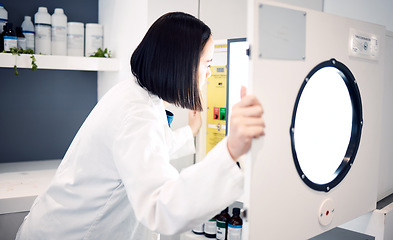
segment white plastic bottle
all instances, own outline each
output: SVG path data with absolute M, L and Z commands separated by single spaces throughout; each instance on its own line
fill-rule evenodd
M 35 31 L 34 26 L 31 20 L 31 17 L 29 16 L 25 16 L 21 26 L 22 28 L 22 32 L 25 36 L 26 40 L 26 49 L 30 49 L 34 51 L 35 47 L 35 43 L 34 45 L 35 39 Z
M 4 7 L 3 3 L 0 3 L 0 32 L 3 32 L 3 27 L 8 21 L 8 13 Z
M 39 7 L 38 11 L 35 15 L 34 17 L 35 23 L 35 53 L 40 54 L 38 53 L 49 55 L 51 54 L 51 17 L 49 13 L 48 12 L 46 7 Z
M 70 56 L 84 56 L 84 24 L 80 22 L 68 22 L 67 29 L 67 55 Z
M 101 48 L 103 51 L 103 26 L 100 24 L 91 23 L 87 23 L 86 25 L 85 44 L 85 56 L 88 57 L 96 52 L 97 52 L 98 48 Z
M 52 26 L 51 25 L 52 32 L 51 30 L 52 38 L 52 55 L 67 55 L 67 16 L 64 14 L 64 10 L 61 8 L 55 8 L 54 13 L 51 18 Z

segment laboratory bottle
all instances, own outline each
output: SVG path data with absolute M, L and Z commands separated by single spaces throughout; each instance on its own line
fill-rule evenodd
M 4 25 L 8 22 L 8 13 L 6 9 L 4 8 L 4 4 L 2 3 L 0 3 L 0 28 L 2 32 L 3 30 Z
M 204 234 L 204 225 L 203 223 L 197 226 L 192 229 L 192 232 L 199 235 Z
M 80 22 L 68 22 L 67 29 L 67 55 L 70 56 L 84 56 L 84 24 Z
M 34 26 L 31 20 L 31 17 L 29 16 L 25 16 L 21 26 L 22 27 L 22 31 L 26 39 L 26 49 L 30 49 L 34 51 L 35 47 L 35 31 Z
M 21 49 L 25 50 L 26 48 L 26 39 L 23 33 L 22 28 L 23 27 L 16 27 L 17 44 L 17 48 L 20 49 Z
M 88 57 L 94 54 L 99 48 L 103 49 L 103 26 L 100 24 L 91 23 L 87 23 L 86 25 L 85 36 L 85 56 Z
M 52 55 L 67 55 L 67 16 L 64 14 L 64 10 L 61 8 L 55 8 L 54 12 L 51 18 L 51 22 L 52 50 Z
M 3 50 L 9 52 L 11 48 L 17 48 L 17 38 L 16 34 L 13 29 L 13 24 L 8 22 L 3 26 L 2 40 L 3 46 L 1 50 Z
M 4 36 L 5 32 L 6 28 L 5 30 L 5 25 L 4 25 L 1 30 L 0 39 L 0 51 L 1 53 L 4 49 Z
M 216 219 L 218 215 L 216 215 L 216 216 L 212 218 L 206 222 L 204 224 L 204 236 L 208 238 L 215 238 L 216 236 Z
M 240 216 L 240 208 L 233 208 L 233 215 L 230 219 L 228 223 L 228 228 L 227 239 L 230 240 L 241 240 L 242 230 L 242 226 L 243 222 Z
M 51 53 L 51 17 L 49 13 L 48 12 L 46 7 L 39 7 L 37 12 L 34 17 L 35 23 L 35 53 L 39 54 L 43 54 L 50 55 Z
M 229 222 L 230 216 L 228 212 L 228 207 L 221 211 L 216 220 L 216 239 L 224 240 L 226 239 L 228 222 Z

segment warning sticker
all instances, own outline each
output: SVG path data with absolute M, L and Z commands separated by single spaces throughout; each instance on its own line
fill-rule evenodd
M 364 58 L 374 60 L 378 60 L 379 54 L 379 40 L 377 36 L 375 34 L 369 33 L 360 32 L 354 29 L 350 29 L 350 39 L 349 54 L 350 56 Z

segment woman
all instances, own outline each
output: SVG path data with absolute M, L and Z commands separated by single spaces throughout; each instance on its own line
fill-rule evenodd
M 231 135 L 222 141 L 199 163 L 187 168 L 180 173 L 169 163 L 170 156 L 177 151 L 176 146 L 165 115 L 164 101 L 195 111 L 202 110 L 199 87 L 210 75 L 210 69 L 214 48 L 210 30 L 204 23 L 190 15 L 183 13 L 169 13 L 158 19 L 151 27 L 144 38 L 131 57 L 131 69 L 137 81 L 125 81 L 112 88 L 99 102 L 82 125 L 69 148 L 53 180 L 47 190 L 37 198 L 17 235 L 17 239 L 143 239 L 152 231 L 170 235 L 188 230 L 210 218 L 237 199 L 241 195 L 243 188 L 243 176 L 235 161 L 250 149 L 252 139 L 264 135 L 264 124 L 261 105 L 254 96 L 246 96 L 243 88 L 241 102 L 232 108 Z M 200 127 L 197 115 L 191 115 L 190 127 L 184 130 L 187 139 L 192 139 Z

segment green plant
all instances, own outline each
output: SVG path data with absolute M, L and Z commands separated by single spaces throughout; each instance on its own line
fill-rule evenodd
M 96 57 L 111 58 L 111 51 L 109 51 L 106 47 L 103 51 L 101 48 L 97 48 L 99 49 L 93 54 L 89 56 L 92 57 Z
M 30 58 L 32 59 L 31 63 L 33 72 L 34 71 L 36 71 L 38 66 L 37 67 L 35 56 L 33 55 L 34 53 L 32 49 L 26 49 L 26 50 L 19 48 L 11 48 L 10 51 L 3 51 L 3 53 L 11 53 L 11 54 L 20 56 L 22 54 L 31 54 Z M 13 68 L 14 68 L 14 72 L 17 77 L 19 74 L 16 63 Z
M 32 67 L 32 71 L 36 71 L 38 67 L 36 63 L 36 60 L 34 55 L 32 55 L 29 57 L 33 60 L 31 61 Z

